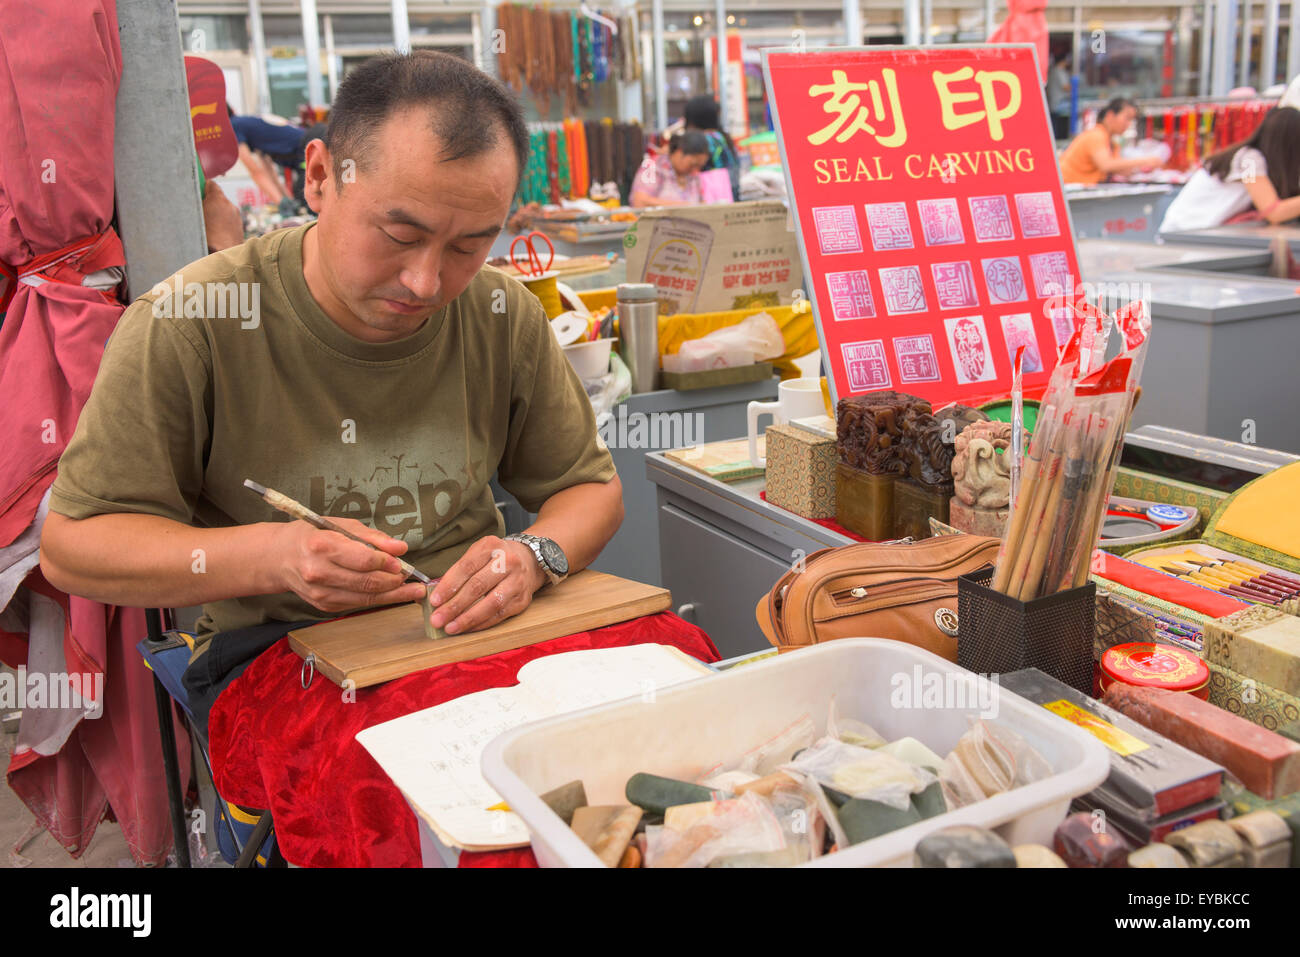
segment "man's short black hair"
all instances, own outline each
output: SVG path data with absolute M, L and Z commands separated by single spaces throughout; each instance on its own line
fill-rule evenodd
M 529 154 L 529 134 L 520 109 L 512 95 L 503 85 L 458 56 L 423 50 L 407 54 L 389 53 L 371 58 L 349 72 L 339 87 L 331 108 L 325 142 L 333 157 L 335 177 L 341 175 L 341 162 L 350 157 L 360 167 L 366 167 L 375 132 L 396 111 L 412 106 L 427 107 L 431 130 L 441 145 L 440 162 L 476 156 L 494 147 L 502 136 L 515 153 L 519 182 Z
M 1118 115 L 1125 109 L 1131 107 L 1136 111 L 1137 107 L 1136 103 L 1128 98 L 1118 97 L 1113 99 L 1103 107 L 1098 117 L 1099 121 L 1112 114 Z

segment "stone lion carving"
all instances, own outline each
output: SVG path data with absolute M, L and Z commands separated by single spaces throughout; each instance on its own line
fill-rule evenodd
M 955 496 L 966 505 L 990 509 L 1006 508 L 1009 502 L 1010 488 L 1010 455 L 1011 423 L 995 421 L 985 421 L 969 424 L 956 438 L 955 453 L 951 465 Z

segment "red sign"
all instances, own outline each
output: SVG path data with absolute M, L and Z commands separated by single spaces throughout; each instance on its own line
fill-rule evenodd
M 1023 369 L 1027 393 L 1041 389 L 1073 329 L 1064 304 L 1080 275 L 1034 51 L 1030 46 L 887 48 L 763 53 L 767 82 L 819 332 L 835 398 L 889 388 L 919 395 L 938 405 L 1010 392 L 1012 359 L 1019 345 L 1026 347 Z

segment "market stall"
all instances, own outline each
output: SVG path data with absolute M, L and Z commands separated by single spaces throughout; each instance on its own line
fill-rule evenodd
M 724 109 L 684 164 L 634 114 L 643 76 L 664 73 L 663 11 L 503 4 L 475 12 L 472 53 L 489 47 L 499 84 L 457 56 L 395 57 L 329 78 L 344 142 L 358 116 L 355 85 L 450 90 L 467 153 L 444 159 L 437 131 L 393 109 L 363 131 L 401 146 L 368 154 L 372 179 L 344 179 L 344 163 L 318 164 L 308 196 L 320 219 L 244 203 L 250 240 L 184 266 L 193 280 L 131 307 L 105 357 L 83 426 L 60 465 L 42 567 L 62 586 L 139 605 L 204 604 L 204 619 L 134 645 L 135 609 L 110 620 L 114 667 L 153 687 L 165 730 L 175 710 L 183 744 L 165 738 L 168 822 L 158 774 L 139 822 L 114 809 L 155 863 L 185 842 L 198 864 L 401 867 L 1279 868 L 1300 866 L 1300 442 L 1294 363 L 1300 348 L 1295 281 L 1278 278 L 1293 227 L 1232 226 L 1154 239 L 1174 183 L 1063 188 L 1041 91 L 1049 40 L 1043 3 L 1015 4 L 1000 46 L 934 44 L 930 5 L 907 4 L 907 47 L 862 45 L 861 10 L 844 8 L 849 47 L 763 49 L 757 62 L 718 6 L 705 77 Z M 1256 127 L 1263 102 L 1148 117 L 1144 133 L 1169 145 L 1175 174 Z M 461 188 L 484 251 L 426 239 L 460 214 Z M 216 790 L 196 801 L 180 787 L 190 744 Z M 217 311 L 245 293 L 261 304 L 247 316 Z M 139 237 L 143 217 L 119 198 L 118 219 Z M 506 131 L 523 155 L 489 147 Z M 161 277 L 130 276 L 134 294 Z

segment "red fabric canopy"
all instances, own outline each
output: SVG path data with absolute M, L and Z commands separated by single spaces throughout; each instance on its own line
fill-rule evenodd
M 568 651 L 649 643 L 669 644 L 706 663 L 720 659 L 716 649 L 702 630 L 667 612 L 470 661 L 429 669 L 378 686 L 357 690 L 353 702 L 329 681 L 318 675 L 307 690 L 301 689 L 302 660 L 289 649 L 286 638 L 262 654 L 216 700 L 209 717 L 209 748 L 217 789 L 224 799 L 244 806 L 272 810 L 277 840 L 286 861 L 303 866 L 421 866 L 416 818 L 397 788 L 355 737 L 362 729 L 481 690 L 514 685 L 520 667 L 538 657 Z M 530 849 L 488 854 L 462 854 L 462 866 L 535 865 Z
M 1050 65 L 1049 60 L 1049 30 L 1045 13 L 1049 0 L 1008 0 L 1009 16 L 989 37 L 989 43 L 1032 43 L 1037 49 L 1038 62 L 1043 82 L 1047 82 Z
M 5 453 L 0 459 L 0 546 L 8 545 L 30 528 L 89 393 L 106 343 L 123 309 L 114 292 L 125 263 L 122 246 L 110 225 L 114 211 L 114 113 L 122 66 L 115 6 L 111 0 L 6 0 L 0 4 L 0 231 L 0 261 L 9 300 L 0 330 L 0 427 Z M 35 570 L 24 582 L 30 593 L 47 596 L 62 613 L 64 622 L 38 634 L 0 633 L 0 652 L 11 665 L 21 664 L 41 641 L 41 660 L 59 662 L 65 671 L 103 675 L 103 714 L 95 720 L 66 715 L 73 726 L 57 753 L 17 748 L 8 768 L 8 782 L 41 822 L 75 857 L 83 851 L 110 805 L 137 863 L 163 863 L 171 838 L 150 673 L 132 649 L 145 630 L 139 610 L 121 610 L 58 593 Z M 23 719 L 42 717 L 28 707 Z M 182 763 L 189 752 L 182 735 Z

